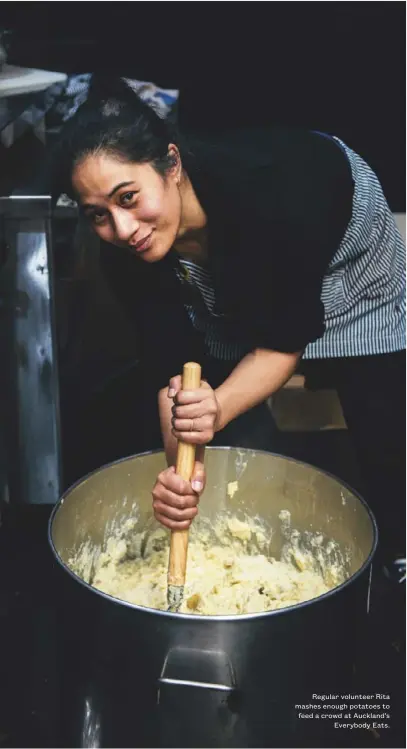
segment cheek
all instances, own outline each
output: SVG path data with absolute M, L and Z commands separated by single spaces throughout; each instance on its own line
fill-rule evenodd
M 139 210 L 137 213 L 139 218 L 144 221 L 149 222 L 154 221 L 159 222 L 162 218 L 164 214 L 165 206 L 162 196 L 155 193 L 145 195 Z
M 177 196 L 171 195 L 170 191 L 164 190 L 158 193 L 154 192 L 150 194 L 146 194 L 140 210 L 139 216 L 141 220 L 150 221 L 154 221 L 158 227 L 164 228 L 168 227 L 177 222 L 177 218 L 179 211 L 179 207 L 175 199 Z

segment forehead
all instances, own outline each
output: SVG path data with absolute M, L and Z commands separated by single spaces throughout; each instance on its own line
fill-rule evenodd
M 93 199 L 106 200 L 113 189 L 123 182 L 133 182 L 135 189 L 139 189 L 146 184 L 159 180 L 159 176 L 151 164 L 147 163 L 140 164 L 121 161 L 103 153 L 89 155 L 81 160 L 74 168 L 72 176 L 72 184 L 81 201 Z

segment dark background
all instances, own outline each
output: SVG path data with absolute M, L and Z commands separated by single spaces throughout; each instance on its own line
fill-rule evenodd
M 98 71 L 113 72 L 180 90 L 180 121 L 184 127 L 204 129 L 275 122 L 323 130 L 341 137 L 367 160 L 379 175 L 392 211 L 405 212 L 405 2 L 192 2 L 28 2 L 2 2 L 0 9 L 0 26 L 14 31 L 9 60 L 17 64 L 73 73 Z
M 181 89 L 177 115 L 182 129 L 211 131 L 229 127 L 275 123 L 321 130 L 337 135 L 366 159 L 379 176 L 392 211 L 405 213 L 405 4 L 401 2 L 73 2 L 4 2 L 0 4 L 0 28 L 10 29 L 9 62 L 17 65 L 57 70 L 72 74 L 97 71 L 151 81 L 162 87 Z M 68 484 L 90 470 L 119 457 L 160 445 L 155 395 L 148 390 L 148 375 L 138 366 L 137 337 L 117 302 L 113 300 L 98 270 L 97 258 L 92 264 L 92 244 L 86 239 L 87 278 L 73 280 L 68 267 L 74 259 L 71 229 L 53 225 L 53 245 L 57 284 L 56 288 L 65 480 Z M 350 480 L 354 479 L 333 462 L 324 466 Z M 326 437 L 319 452 L 333 453 Z M 20 156 L 18 161 L 32 169 L 30 160 Z
M 339 136 L 366 159 L 378 174 L 392 210 L 405 213 L 405 2 L 106 2 L 0 2 L 0 28 L 11 29 L 9 63 L 72 73 L 103 71 L 180 89 L 179 120 L 184 128 L 207 130 L 275 122 L 322 130 Z M 145 397 L 146 383 L 135 361 L 136 343 L 118 307 L 108 298 L 100 278 L 80 279 L 74 284 L 64 266 L 72 249 L 69 225 L 55 230 L 53 246 L 57 270 L 57 307 L 65 486 L 105 462 L 152 447 L 154 435 L 147 430 L 153 401 Z M 57 737 L 70 692 L 61 700 L 61 684 L 70 670 L 75 676 L 71 650 L 61 655 L 59 632 L 67 609 L 56 605 L 63 597 L 59 592 L 45 539 L 49 508 L 33 506 L 7 513 L 0 530 L 0 591 L 0 622 L 4 675 L 0 697 L 0 747 L 71 746 Z M 362 692 L 379 691 L 392 693 L 392 731 L 375 735 L 366 732 L 338 737 L 338 742 L 361 747 L 405 747 L 405 587 L 396 599 L 379 598 L 362 646 L 355 682 Z M 358 488 L 357 468 L 345 429 L 319 433 L 289 434 L 279 451 L 329 470 Z M 75 608 L 65 627 L 81 621 L 81 613 Z

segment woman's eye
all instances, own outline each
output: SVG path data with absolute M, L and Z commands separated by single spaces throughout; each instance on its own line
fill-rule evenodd
M 120 201 L 121 205 L 126 206 L 130 205 L 134 202 L 134 198 L 136 194 L 134 191 L 130 191 L 125 193 L 120 196 Z
M 95 212 L 90 215 L 90 219 L 93 224 L 100 225 L 104 223 L 106 219 L 107 218 L 106 213 L 95 213 Z

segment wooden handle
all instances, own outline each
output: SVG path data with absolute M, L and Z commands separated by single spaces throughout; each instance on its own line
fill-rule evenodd
M 189 530 L 171 531 L 169 566 L 168 571 L 168 585 L 183 586 L 185 583 Z M 185 480 L 190 481 L 194 467 L 196 446 L 179 441 L 177 451 L 176 472 Z M 184 365 L 182 381 L 182 390 L 194 390 L 200 388 L 201 378 L 201 367 L 198 363 L 189 362 Z

